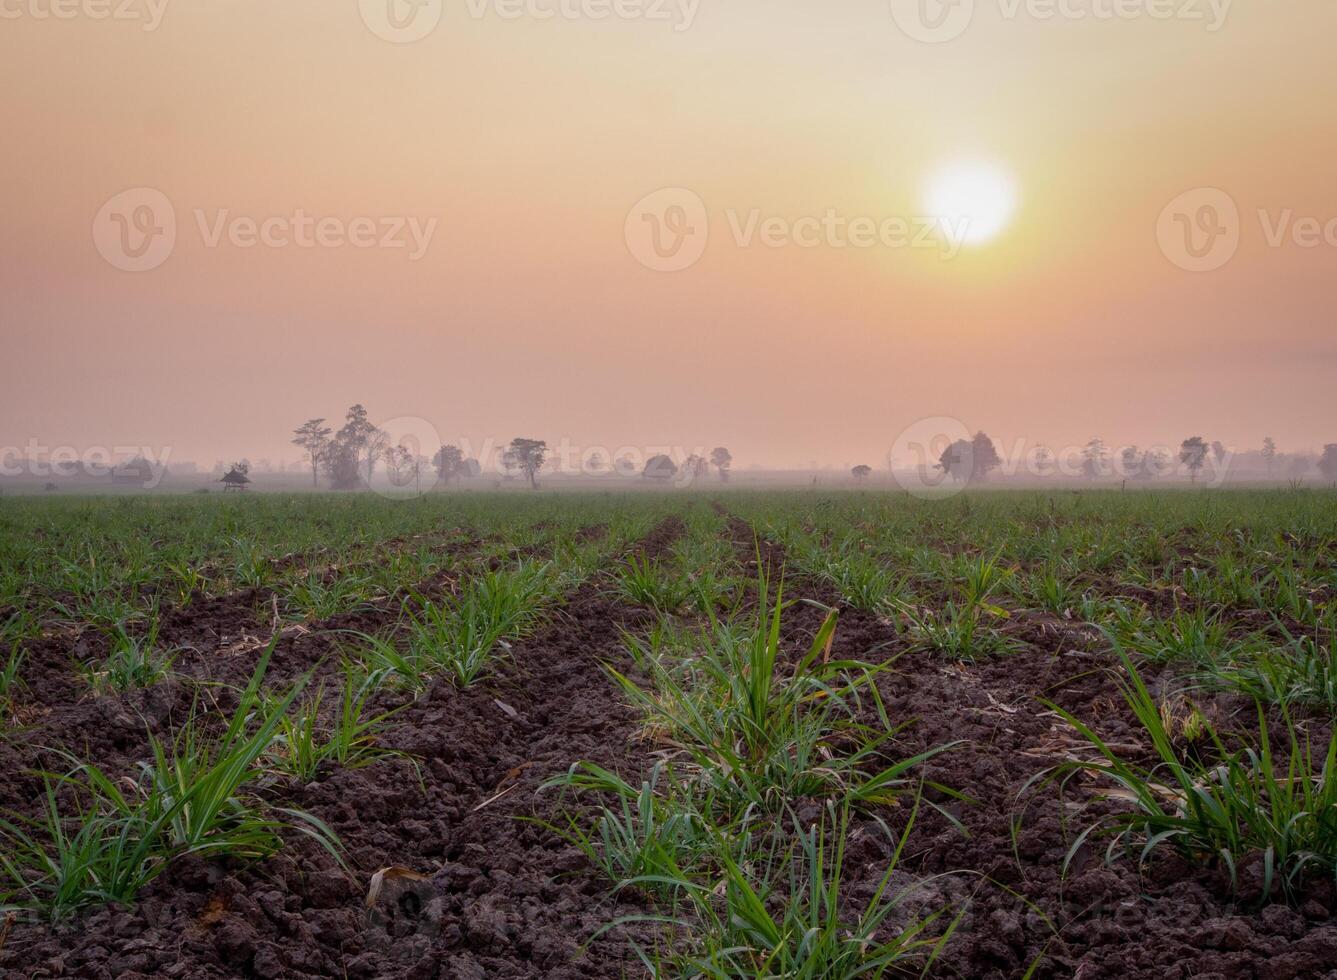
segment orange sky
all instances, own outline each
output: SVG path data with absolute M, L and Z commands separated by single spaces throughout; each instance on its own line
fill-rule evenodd
M 302 420 L 364 402 L 377 417 L 423 416 L 449 440 L 525 435 L 589 445 L 731 446 L 739 463 L 880 461 L 900 430 L 924 415 L 949 415 L 1008 440 L 1165 442 L 1196 433 L 1247 449 L 1272 433 L 1286 450 L 1337 442 L 1337 336 L 1332 325 L 1337 242 L 1270 244 L 1259 211 L 1327 222 L 1337 217 L 1332 106 L 1337 98 L 1337 7 L 1328 0 L 1235 1 L 1215 32 L 1209 0 L 1174 0 L 1175 17 L 1099 18 L 1116 0 L 1068 0 L 1075 17 L 1038 18 L 1045 1 L 979 0 L 964 34 L 939 44 L 909 38 L 883 1 L 701 0 L 690 25 L 640 16 L 594 18 L 615 0 L 526 0 L 507 18 L 510 0 L 446 0 L 439 25 L 416 43 L 390 43 L 367 26 L 357 0 L 59 0 L 73 16 L 50 17 L 53 0 L 0 0 L 0 113 L 6 149 L 0 155 L 0 317 L 5 383 L 0 389 L 0 444 L 169 446 L 175 458 L 296 456 L 285 435 Z M 742 246 L 727 215 L 912 217 L 923 212 L 921 188 L 940 166 L 962 158 L 988 160 L 1011 176 L 1019 195 L 1013 221 L 997 238 L 944 259 L 931 249 Z M 228 218 L 402 218 L 437 223 L 424 255 L 386 248 L 208 245 L 207 230 L 225 208 Z M 699 262 L 678 273 L 651 271 L 634 258 L 623 233 L 632 205 L 661 187 L 687 187 L 705 203 L 711 237 Z M 1158 245 L 1157 217 L 1178 194 L 1200 186 L 1224 189 L 1239 207 L 1239 250 L 1221 268 L 1196 274 L 1176 267 Z M 161 191 L 176 213 L 176 245 L 157 269 L 130 273 L 106 261 L 94 241 L 95 218 L 114 194 L 143 186 Z M 684 0 L 616 0 L 624 11 L 680 16 Z M 95 18 L 100 2 L 123 16 Z

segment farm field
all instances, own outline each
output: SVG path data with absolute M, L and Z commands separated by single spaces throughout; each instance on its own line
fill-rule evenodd
M 7 977 L 999 977 L 1303 978 L 1337 976 L 1337 493 L 1320 491 L 968 492 L 937 501 L 881 492 L 436 493 L 398 502 L 370 494 L 0 498 L 0 975 Z

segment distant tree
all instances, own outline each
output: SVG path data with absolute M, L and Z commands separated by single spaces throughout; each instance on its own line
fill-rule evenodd
M 679 469 L 677 465 L 668 455 L 660 454 L 651 457 L 647 462 L 642 473 L 643 478 L 661 481 L 667 481 L 673 478 Z
M 1326 444 L 1317 465 L 1321 473 L 1332 482 L 1337 483 L 1337 444 Z
M 510 456 L 516 468 L 520 469 L 528 478 L 533 489 L 538 490 L 536 475 L 543 464 L 547 450 L 546 441 L 524 438 L 514 438 L 506 451 Z
M 1227 451 L 1223 443 L 1218 440 L 1211 442 L 1211 448 L 1214 459 L 1219 463 L 1224 461 Z
M 1302 454 L 1294 454 L 1290 458 L 1287 464 L 1287 471 L 1288 475 L 1291 480 L 1298 481 L 1306 474 L 1313 464 L 1313 458 Z
M 635 474 L 636 467 L 633 458 L 628 454 L 623 454 L 616 459 L 614 463 L 614 470 L 625 476 L 630 476 Z
M 1145 454 L 1141 453 L 1136 445 L 1130 445 L 1123 448 L 1120 453 L 1123 475 L 1128 478 L 1140 479 L 1145 477 Z
M 982 431 L 977 431 L 972 440 L 973 472 L 980 479 L 987 479 L 990 472 L 998 467 L 1002 462 L 991 439 Z
M 1173 466 L 1173 457 L 1169 451 L 1164 448 L 1146 452 L 1143 458 L 1143 465 L 1146 470 L 1147 478 L 1160 477 L 1170 472 Z
M 962 439 L 953 441 L 940 455 L 937 467 L 942 470 L 955 482 L 961 482 L 969 480 L 973 471 L 973 443 Z
M 851 472 L 856 482 L 862 484 L 872 472 L 871 466 L 860 464 L 852 467 Z
M 584 464 L 585 472 L 590 473 L 598 473 L 603 471 L 604 467 L 604 456 L 599 452 L 595 451 L 590 453 L 586 459 Z
M 464 459 L 462 451 L 454 445 L 445 445 L 440 448 L 434 456 L 432 462 L 436 468 L 441 482 L 448 483 L 457 476 L 461 474 Z
M 1037 474 L 1043 474 L 1053 461 L 1053 452 L 1047 447 L 1043 445 L 1038 445 L 1034 451 L 1033 456 Z
M 329 446 L 332 429 L 324 425 L 325 418 L 310 419 L 294 431 L 295 437 L 291 442 L 302 448 L 306 453 L 310 463 L 313 482 L 313 487 L 317 485 L 320 459 Z
M 391 436 L 383 430 L 373 426 L 368 434 L 363 454 L 367 486 L 371 485 L 374 470 L 377 460 L 382 459 L 387 449 L 391 448 Z
M 476 458 L 470 457 L 463 460 L 459 471 L 462 476 L 466 478 L 476 478 L 481 474 L 482 470 L 481 465 Z
M 987 479 L 988 473 L 1002 463 L 990 438 L 981 431 L 968 441 L 963 439 L 954 441 L 940 455 L 937 467 L 942 470 L 956 482 L 967 482 Z
M 1082 450 L 1083 464 L 1083 470 L 1089 479 L 1095 479 L 1106 474 L 1108 453 L 1104 440 L 1098 437 L 1093 437 Z
M 1194 436 L 1182 441 L 1179 456 L 1179 461 L 1189 469 L 1192 482 L 1196 482 L 1197 475 L 1205 463 L 1208 447 L 1201 436 Z
M 388 436 L 383 441 L 376 435 L 385 436 L 369 419 L 366 409 L 360 404 L 355 404 L 346 412 L 345 424 L 340 428 L 324 451 L 322 463 L 334 489 L 355 489 L 359 482 L 359 470 L 366 459 L 366 475 L 369 483 L 375 456 L 387 448 Z
M 333 490 L 354 490 L 361 484 L 360 455 L 360 447 L 341 434 L 337 434 L 321 456 L 321 466 Z
M 1261 454 L 1268 474 L 1272 473 L 1275 465 L 1277 454 L 1277 449 L 1275 441 L 1270 436 L 1266 436 L 1263 441 Z
M 729 473 L 733 458 L 729 450 L 724 447 L 717 447 L 711 451 L 710 461 L 718 469 L 720 482 L 728 482 L 729 478 Z
M 416 484 L 418 480 L 418 467 L 417 456 L 404 445 L 389 446 L 383 450 L 383 457 L 386 463 L 387 471 L 391 484 L 397 487 L 403 487 L 412 482 Z
M 708 475 L 710 464 L 706 458 L 697 454 L 690 454 L 684 462 L 683 467 L 691 476 L 694 481 Z

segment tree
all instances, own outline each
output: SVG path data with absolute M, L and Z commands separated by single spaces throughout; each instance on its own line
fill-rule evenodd
M 980 479 L 987 479 L 989 473 L 1001 464 L 1001 460 L 991 439 L 982 431 L 978 431 L 972 439 L 973 469 Z
M 331 488 L 337 490 L 355 490 L 361 482 L 360 471 L 360 447 L 341 432 L 335 436 L 321 457 L 321 466 L 330 482 Z
M 942 470 L 956 482 L 967 482 L 987 479 L 988 473 L 1000 465 L 1001 461 L 990 438 L 980 430 L 970 441 L 962 439 L 954 441 L 940 455 L 937 467 Z
M 1337 444 L 1326 444 L 1317 465 L 1321 473 L 1332 482 L 1337 483 Z
M 1160 477 L 1170 472 L 1173 466 L 1173 457 L 1167 449 L 1162 448 L 1152 451 L 1148 451 L 1143 458 L 1143 464 L 1147 472 L 1147 478 Z
M 1276 442 L 1268 435 L 1263 441 L 1261 454 L 1268 474 L 1272 473 L 1275 465 L 1277 454 Z
M 1218 463 L 1223 462 L 1226 456 L 1227 450 L 1223 443 L 1218 440 L 1211 442 L 1211 448 L 1213 456 Z
M 393 486 L 400 487 L 406 486 L 410 482 L 417 483 L 419 467 L 416 455 L 404 445 L 400 445 L 387 447 L 383 452 L 390 481 Z
M 955 482 L 969 481 L 973 472 L 973 443 L 962 439 L 953 441 L 942 453 L 937 464 L 937 468 L 942 470 Z
M 660 454 L 651 457 L 647 462 L 642 473 L 643 478 L 661 481 L 667 481 L 673 478 L 679 469 L 677 465 L 668 455 Z
M 324 452 L 323 463 L 334 489 L 355 489 L 359 481 L 359 469 L 365 456 L 367 481 L 370 482 L 375 455 L 383 451 L 388 443 L 388 437 L 369 421 L 367 410 L 360 404 L 354 404 L 346 414 L 346 420 Z
M 1143 478 L 1147 475 L 1145 468 L 1145 455 L 1141 453 L 1136 445 L 1130 445 L 1123 448 L 1120 453 L 1123 474 L 1125 478 L 1131 477 L 1137 479 Z
M 437 470 L 440 480 L 445 483 L 449 482 L 461 473 L 464 463 L 463 453 L 459 448 L 453 445 L 447 445 L 441 447 L 434 456 L 432 461 Z
M 533 489 L 538 490 L 536 475 L 543 464 L 547 450 L 546 441 L 523 438 L 514 438 L 506 451 L 515 467 L 521 470 L 528 478 Z
M 1106 462 L 1108 454 L 1106 446 L 1102 439 L 1094 436 L 1086 445 L 1082 451 L 1083 461 L 1083 468 L 1088 478 L 1095 479 L 1106 473 Z
M 590 453 L 585 461 L 584 470 L 587 473 L 601 473 L 604 469 L 604 458 L 602 453 L 595 451 Z
M 325 418 L 310 419 L 294 431 L 295 437 L 291 443 L 304 449 L 310 462 L 313 482 L 313 487 L 317 485 L 320 459 L 329 446 L 332 429 L 324 425 Z
M 705 458 L 697 454 L 692 454 L 688 456 L 683 465 L 684 469 L 690 474 L 693 480 L 705 477 L 708 473 L 710 464 Z
M 1200 436 L 1194 436 L 1182 441 L 1179 456 L 1179 461 L 1189 469 L 1191 477 L 1191 482 L 1196 482 L 1197 475 L 1205 463 L 1208 446 Z
M 718 469 L 720 482 L 728 482 L 729 478 L 729 470 L 732 463 L 732 456 L 729 450 L 724 447 L 717 447 L 711 451 L 710 461 Z
M 373 425 L 367 437 L 364 449 L 364 462 L 366 474 L 366 483 L 370 488 L 376 461 L 384 456 L 385 451 L 390 448 L 390 435 L 386 432 Z
M 853 467 L 851 472 L 856 482 L 862 484 L 872 472 L 871 466 L 860 464 Z
M 1043 475 L 1053 461 L 1053 452 L 1047 447 L 1043 445 L 1038 445 L 1035 449 L 1033 455 L 1036 475 Z

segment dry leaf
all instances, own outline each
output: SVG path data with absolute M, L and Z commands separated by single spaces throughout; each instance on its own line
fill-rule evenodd
M 431 877 L 402 866 L 388 866 L 377 871 L 371 876 L 366 901 L 366 908 L 374 907 L 386 880 L 403 879 L 414 881 L 426 881 Z

